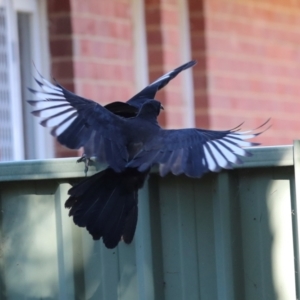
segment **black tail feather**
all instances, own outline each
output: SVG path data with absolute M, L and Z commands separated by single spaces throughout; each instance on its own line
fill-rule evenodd
M 149 171 L 140 172 L 136 169 L 128 168 L 124 172 L 118 173 L 114 172 L 111 168 L 107 169 L 85 179 L 72 187 L 68 192 L 70 196 L 66 202 L 65 207 L 70 208 L 69 216 L 73 216 L 73 220 L 76 225 L 86 228 L 96 241 L 102 237 L 104 243 L 107 248 L 113 248 L 117 246 L 122 237 L 125 243 L 131 243 L 135 232 L 137 221 L 138 190 L 142 187 Z
M 138 216 L 138 209 L 137 205 L 136 205 L 132 207 L 127 216 L 126 223 L 125 221 L 125 226 L 123 232 L 123 236 L 122 236 L 125 243 L 129 244 L 132 242 L 136 228 Z M 137 200 L 137 192 L 136 194 L 136 202 Z

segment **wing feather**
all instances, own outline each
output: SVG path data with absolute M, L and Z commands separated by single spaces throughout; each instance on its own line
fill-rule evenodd
M 259 144 L 246 141 L 257 136 L 264 131 L 258 132 L 248 131 L 244 133 L 235 131 L 240 128 L 234 128 L 233 130 L 219 131 L 196 129 L 165 130 L 161 129 L 158 133 L 149 140 L 135 157 L 128 163 L 127 167 L 134 167 L 139 169 L 139 171 L 149 168 L 154 164 L 160 164 L 160 175 L 165 176 L 169 171 L 176 175 L 183 173 L 191 177 L 200 177 L 205 173 L 210 171 L 217 172 L 223 169 L 231 169 L 234 165 L 243 163 L 239 156 L 251 156 L 250 152 L 241 147 L 255 146 Z
M 31 114 L 42 119 L 40 124 L 45 127 L 52 127 L 51 134 L 56 137 L 61 144 L 72 149 L 78 149 L 85 146 L 88 141 L 97 133 L 98 138 L 104 140 L 104 143 L 93 143 L 94 147 L 93 152 L 99 153 L 110 152 L 100 156 L 110 158 L 122 152 L 121 158 L 114 162 L 112 167 L 119 172 L 126 164 L 128 155 L 127 153 L 123 135 L 121 131 L 124 124 L 124 118 L 117 116 L 96 102 L 80 97 L 67 90 L 58 84 L 54 85 L 40 75 L 40 79 L 35 79 L 41 90 L 29 89 L 39 100 L 29 100 L 28 103 L 37 108 Z M 97 147 L 103 147 L 100 149 Z
M 140 107 L 143 103 L 140 99 L 154 99 L 157 92 L 159 90 L 166 86 L 169 82 L 171 80 L 175 78 L 178 74 L 184 70 L 185 70 L 194 66 L 197 62 L 193 60 L 180 66 L 177 68 L 165 74 L 157 79 L 137 94 L 127 101 L 127 103 L 136 107 Z

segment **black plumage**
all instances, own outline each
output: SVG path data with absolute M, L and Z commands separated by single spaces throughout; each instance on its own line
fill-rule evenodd
M 65 207 L 70 208 L 69 216 L 73 216 L 74 223 L 81 227 L 85 227 L 96 240 L 102 237 L 106 247 L 113 248 L 117 245 L 121 237 L 127 243 L 131 243 L 136 228 L 138 213 L 138 190 L 142 187 L 149 170 L 141 173 L 135 169 L 129 168 L 119 174 L 109 167 L 105 170 L 97 173 L 90 177 L 86 178 L 71 188 L 68 192 L 70 196 L 66 202 Z
M 130 243 L 134 235 L 137 219 L 138 190 L 142 187 L 151 167 L 155 164 L 159 165 L 162 177 L 171 171 L 174 175 L 183 174 L 192 177 L 201 177 L 205 172 L 212 171 L 216 172 L 223 168 L 231 168 L 235 164 L 242 164 L 240 156 L 248 156 L 252 154 L 241 147 L 257 145 L 244 140 L 254 137 L 261 133 L 245 132 L 239 132 L 239 127 L 232 130 L 217 131 L 198 129 L 164 130 L 158 124 L 157 119 L 162 107 L 160 102 L 154 99 L 157 91 L 162 88 L 180 72 L 195 65 L 196 61 L 191 61 L 164 75 L 152 83 L 126 102 L 114 102 L 103 107 L 97 103 L 73 94 L 58 84 L 53 85 L 41 76 L 37 82 L 42 91 L 30 89 L 41 100 L 28 100 L 30 104 L 39 108 L 31 113 L 36 116 L 43 118 L 41 125 L 52 128 L 51 132 L 61 144 L 72 149 L 83 147 L 87 158 L 94 156 L 101 162 L 106 163 L 109 167 L 73 186 L 69 191 L 70 198 L 65 202 L 76 225 L 86 227 L 95 240 L 103 237 L 103 241 L 108 248 L 116 247 L 122 236 L 125 243 Z

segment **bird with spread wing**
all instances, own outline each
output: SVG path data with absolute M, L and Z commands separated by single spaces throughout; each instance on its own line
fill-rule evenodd
M 138 216 L 138 191 L 143 185 L 152 166 L 158 164 L 162 177 L 170 172 L 176 175 L 182 174 L 198 178 L 208 171 L 219 172 L 222 168 L 229 169 L 234 165 L 242 163 L 240 157 L 252 155 L 245 147 L 257 145 L 246 140 L 256 137 L 262 132 L 239 132 L 240 126 L 231 130 L 217 131 L 194 128 L 173 130 L 165 130 L 158 125 L 157 118 L 163 108 L 160 102 L 154 99 L 157 91 L 162 88 L 182 71 L 195 65 L 196 61 L 191 61 L 160 77 L 126 102 L 114 102 L 104 106 L 70 92 L 60 85 L 51 83 L 41 76 L 36 81 L 40 88 L 39 90 L 29 89 L 35 95 L 38 100 L 27 100 L 35 109 L 32 114 L 42 119 L 41 126 L 51 127 L 51 134 L 63 145 L 71 149 L 84 148 L 84 158 L 88 160 L 94 155 L 100 162 L 108 165 L 107 169 L 86 178 L 71 188 L 65 206 L 70 209 L 69 214 L 77 225 L 87 229 L 94 239 L 102 239 L 107 248 L 115 248 L 121 239 L 126 243 L 131 243 L 135 232 Z

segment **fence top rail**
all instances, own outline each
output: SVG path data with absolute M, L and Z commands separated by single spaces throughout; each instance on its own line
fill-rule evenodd
M 0 163 L 0 182 L 10 181 L 33 180 L 58 179 L 69 178 L 84 177 L 84 167 L 82 163 L 76 163 L 77 158 L 63 158 L 59 159 L 35 160 L 29 160 L 9 162 L 4 162 Z M 294 164 L 293 159 L 293 145 L 288 145 L 286 146 L 252 147 L 247 149 L 252 152 L 253 156 L 249 157 L 243 158 L 244 164 L 234 167 L 237 168 L 273 167 L 278 166 L 291 166 Z M 103 169 L 103 165 L 94 162 L 90 167 L 88 173 L 91 174 L 98 170 Z M 157 168 L 153 168 L 153 172 L 157 172 Z

